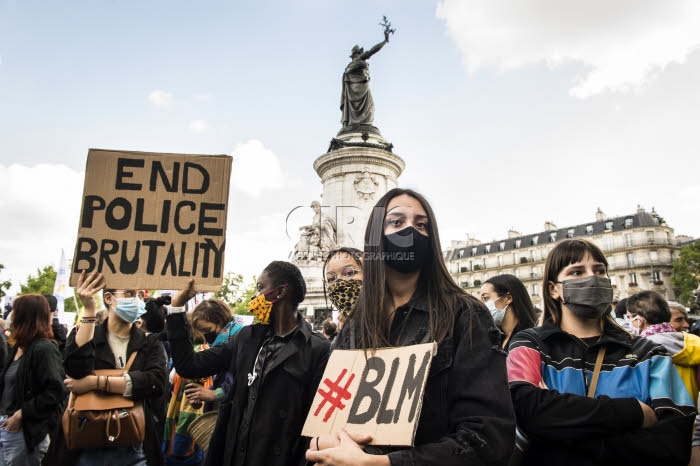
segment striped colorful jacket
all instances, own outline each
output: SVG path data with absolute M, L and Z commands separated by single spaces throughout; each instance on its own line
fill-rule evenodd
M 614 324 L 606 321 L 603 336 L 581 339 L 563 331 L 548 320 L 543 326 L 519 332 L 511 341 L 507 363 L 509 383 L 519 431 L 527 437 L 528 443 L 523 459 L 523 465 L 535 464 L 598 465 L 610 464 L 659 465 L 685 465 L 689 462 L 691 433 L 695 412 L 694 405 L 674 366 L 670 355 L 664 347 L 647 340 L 632 336 Z M 594 398 L 585 397 L 593 374 L 597 353 L 602 344 L 606 350 Z M 644 416 L 639 402 L 645 403 L 655 411 L 659 423 L 649 428 L 641 428 Z

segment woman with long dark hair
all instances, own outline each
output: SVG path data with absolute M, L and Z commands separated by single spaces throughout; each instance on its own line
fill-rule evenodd
M 385 347 L 399 347 L 434 341 L 438 343 L 437 355 L 433 359 L 427 382 L 413 448 L 369 446 L 363 451 L 356 443 L 368 443 L 369 437 L 349 436 L 342 432 L 337 436 L 326 435 L 312 440 L 306 459 L 326 465 L 347 464 L 420 464 L 424 465 L 505 464 L 512 449 L 515 429 L 514 416 L 509 396 L 505 370 L 505 352 L 498 347 L 499 333 L 483 304 L 463 291 L 450 276 L 443 261 L 435 216 L 427 200 L 415 191 L 404 189 L 392 189 L 378 201 L 369 219 L 365 237 L 364 285 L 358 300 L 335 344 L 337 349 L 360 349 L 370 351 Z
M 501 344 L 501 348 L 507 348 L 511 337 L 520 331 L 535 326 L 538 317 L 526 288 L 517 277 L 507 274 L 502 274 L 490 278 L 484 282 L 480 289 L 480 297 L 490 311 L 496 325 L 505 335 Z
M 26 294 L 15 299 L 13 303 L 13 329 L 9 338 L 10 350 L 10 361 L 0 377 L 0 392 L 2 396 L 0 403 L 0 460 L 5 464 L 39 465 L 49 446 L 49 434 L 54 432 L 60 420 L 62 404 L 69 391 L 63 385 L 64 376 L 62 361 L 57 342 L 53 340 L 49 303 L 44 296 L 37 294 Z
M 579 465 L 618 464 L 651 465 L 687 465 L 690 457 L 691 432 L 695 413 L 694 404 L 673 365 L 670 355 L 663 346 L 631 335 L 618 326 L 610 312 L 613 294 L 606 257 L 596 245 L 581 239 L 568 239 L 557 244 L 547 257 L 543 283 L 544 305 L 544 325 L 520 332 L 511 340 L 508 358 L 508 377 L 519 430 L 519 444 L 524 465 L 558 464 Z

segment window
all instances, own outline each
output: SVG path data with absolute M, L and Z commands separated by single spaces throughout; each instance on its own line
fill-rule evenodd
M 521 239 L 516 239 L 515 242 L 515 247 L 518 248 L 520 247 L 521 243 Z
M 519 278 L 520 274 L 520 269 L 516 268 L 514 271 L 514 276 L 517 278 Z
M 611 221 L 606 221 L 605 224 L 605 230 L 610 231 L 613 229 L 613 222 Z
M 604 239 L 604 241 L 605 249 L 609 251 L 614 249 L 614 245 L 613 238 L 610 236 L 606 236 Z
M 464 249 L 461 249 L 459 252 L 459 258 L 463 258 L 464 253 Z
M 586 228 L 586 235 L 592 235 L 593 233 L 593 225 L 587 225 Z
M 488 244 L 486 245 L 485 246 L 485 252 L 488 253 L 490 252 L 491 246 L 492 245 Z
M 631 253 L 627 253 L 627 265 L 630 267 L 634 266 L 634 261 L 633 254 Z
M 486 269 L 487 267 L 486 263 L 486 259 L 484 256 L 483 261 L 483 268 Z
M 631 218 L 626 218 L 624 224 L 624 228 L 632 228 L 633 224 L 633 219 Z
M 666 244 L 671 244 L 671 239 L 670 234 L 667 230 L 665 233 Z
M 498 266 L 501 267 L 502 267 L 503 263 L 503 257 L 502 255 L 498 255 Z
M 569 228 L 567 232 L 567 238 L 573 238 L 574 236 L 575 230 L 573 228 Z
M 539 289 L 537 284 L 533 284 L 531 290 L 532 288 L 532 296 L 537 296 L 539 295 L 538 292 Z
M 533 236 L 531 240 L 531 244 L 533 245 L 537 245 L 538 243 L 538 236 Z
M 471 251 L 471 255 L 474 256 L 476 255 L 477 251 L 477 247 L 472 247 Z
M 658 260 L 658 252 L 655 250 L 651 250 L 650 253 L 650 259 L 653 263 L 654 262 Z
M 469 262 L 469 270 L 471 271 L 475 270 L 473 268 L 473 262 L 471 259 Z
M 654 244 L 655 240 L 655 238 L 654 231 L 646 231 L 647 243 L 650 244 Z
M 632 247 L 633 245 L 632 239 L 632 235 L 628 233 L 627 232 L 624 236 L 626 247 Z
M 549 242 L 554 242 L 556 241 L 556 237 L 557 233 L 555 232 L 551 232 L 549 235 Z
M 630 273 L 629 275 L 630 281 L 630 285 L 632 286 L 636 286 L 637 282 L 637 280 L 636 273 Z
M 502 251 L 505 249 L 505 241 L 503 241 L 499 243 L 499 250 Z
M 656 284 L 661 281 L 661 279 L 660 272 L 656 271 L 655 270 L 652 274 L 652 281 Z
M 530 274 L 530 278 L 533 279 L 537 278 L 537 270 L 534 266 L 533 268 L 532 266 Z

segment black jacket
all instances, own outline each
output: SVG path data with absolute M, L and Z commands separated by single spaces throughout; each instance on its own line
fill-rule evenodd
M 25 351 L 19 362 L 15 395 L 15 400 L 22 400 L 15 408 L 22 410 L 22 427 L 26 446 L 28 451 L 32 451 L 48 434 L 53 432 L 56 428 L 62 413 L 62 403 L 68 392 L 63 382 L 65 377 L 62 365 L 61 355 L 55 342 L 51 340 L 36 340 Z M 6 367 L 0 378 L 0 394 L 3 393 Z M 10 357 L 8 362 L 13 360 L 17 350 L 13 348 L 10 352 Z
M 139 351 L 129 371 L 133 387 L 132 399 L 143 401 L 146 420 L 146 436 L 143 447 L 150 465 L 162 464 L 162 454 L 153 417 L 153 403 L 158 400 L 167 389 L 168 381 L 164 349 L 158 337 L 148 338 L 145 333 L 134 325 L 131 329 L 127 350 L 127 361 L 134 351 Z M 75 343 L 76 329 L 72 331 L 67 340 L 64 361 L 65 373 L 72 378 L 79 379 L 91 374 L 96 369 L 116 369 L 115 360 L 108 342 L 107 329 L 108 319 L 95 328 L 93 339 L 79 348 Z
M 200 378 L 226 371 L 233 374 L 234 382 L 228 397 L 221 405 L 216 426 L 207 455 L 206 463 L 211 466 L 280 465 L 305 464 L 305 453 L 309 441 L 301 436 L 301 431 L 327 362 L 330 350 L 329 342 L 320 334 L 312 331 L 311 326 L 304 321 L 265 371 L 264 379 L 249 391 L 248 375 L 252 370 L 258 353 L 269 333 L 269 326 L 259 324 L 244 327 L 232 340 L 204 351 L 195 352 L 189 341 L 189 327 L 184 312 L 167 316 L 167 327 L 175 367 L 179 375 L 186 378 Z M 249 419 L 245 414 L 254 412 Z
M 60 352 L 63 352 L 65 348 L 67 337 L 67 328 L 59 321 L 57 317 L 52 318 L 52 328 L 54 339 L 58 344 Z
M 485 306 L 469 296 L 464 298 L 455 320 L 453 334 L 441 342 L 431 364 L 413 448 L 401 448 L 369 447 L 368 453 L 388 454 L 392 465 L 506 465 L 513 449 L 515 431 L 515 417 L 509 393 L 506 371 L 506 354 L 500 347 L 500 332 L 495 326 L 492 318 Z M 389 338 L 393 346 L 408 346 L 426 341 L 429 326 L 427 305 L 424 299 L 415 296 L 406 304 L 396 309 Z M 351 320 L 343 327 L 333 349 L 354 349 L 353 325 Z

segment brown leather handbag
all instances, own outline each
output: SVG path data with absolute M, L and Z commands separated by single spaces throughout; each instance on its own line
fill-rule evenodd
M 142 402 L 132 400 L 121 395 L 96 391 L 92 391 L 79 395 L 70 392 L 68 404 L 62 419 L 62 425 L 67 445 L 69 449 L 87 449 L 137 446 L 143 442 L 145 435 L 145 416 Z M 128 371 L 138 352 L 133 352 L 124 369 L 107 369 L 94 371 L 96 376 L 123 377 Z

